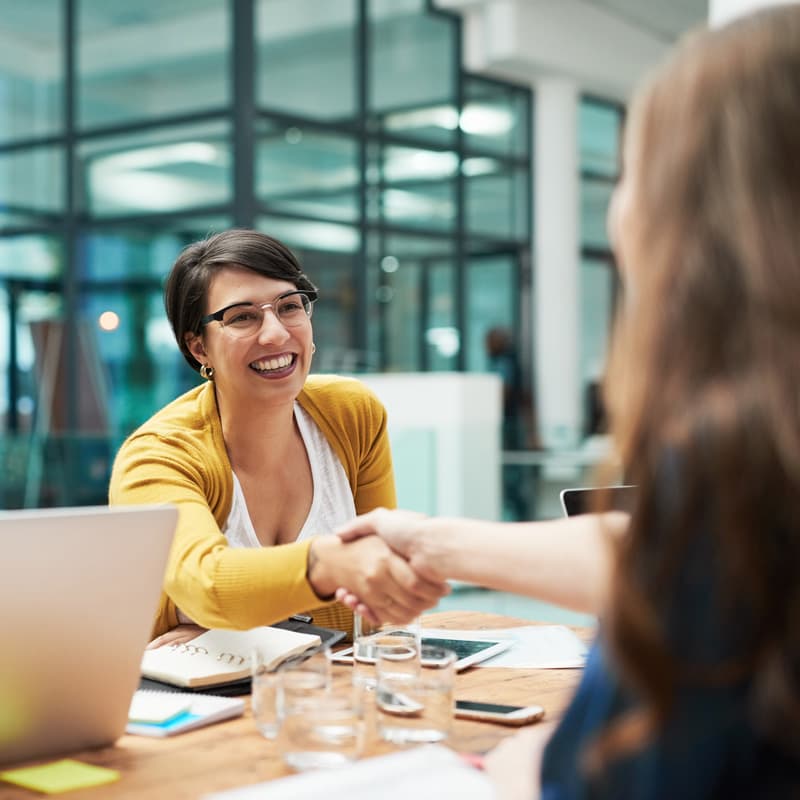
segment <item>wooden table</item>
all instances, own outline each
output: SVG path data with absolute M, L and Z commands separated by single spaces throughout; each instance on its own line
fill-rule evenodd
M 243 717 L 166 739 L 123 735 L 115 745 L 98 750 L 87 750 L 68 754 L 84 762 L 116 769 L 122 774 L 119 782 L 96 788 L 71 792 L 63 796 L 69 800 L 117 800 L 121 798 L 198 798 L 208 793 L 277 778 L 291 773 L 276 754 L 274 743 L 263 738 L 255 727 L 248 707 Z M 580 676 L 579 670 L 537 670 L 502 668 L 471 668 L 456 677 L 456 698 L 486 700 L 511 704 L 538 704 L 545 707 L 547 719 L 556 719 L 561 715 Z M 504 737 L 513 734 L 516 729 L 488 723 L 457 719 L 448 745 L 458 751 L 481 752 L 490 748 Z M 485 629 L 529 625 L 530 621 L 479 612 L 456 611 L 431 614 L 424 617 L 423 626 L 456 629 Z M 0 798 L 4 800 L 31 799 L 37 794 L 0 781 Z M 368 755 L 391 752 L 392 746 L 373 741 L 368 748 Z

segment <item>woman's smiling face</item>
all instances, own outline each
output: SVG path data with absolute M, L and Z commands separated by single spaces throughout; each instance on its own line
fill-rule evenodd
M 310 319 L 306 318 L 299 326 L 287 327 L 281 323 L 271 308 L 266 308 L 261 328 L 249 337 L 237 338 L 216 321 L 206 324 L 201 335 L 192 337 L 188 342 L 194 356 L 202 363 L 214 368 L 214 383 L 220 396 L 238 404 L 249 398 L 274 405 L 293 402 L 302 389 L 310 369 L 313 346 L 313 332 Z M 259 305 L 272 302 L 282 294 L 296 290 L 296 286 L 288 281 L 269 278 L 247 269 L 228 267 L 218 272 L 209 283 L 206 301 L 206 313 L 213 313 L 233 304 L 247 302 Z

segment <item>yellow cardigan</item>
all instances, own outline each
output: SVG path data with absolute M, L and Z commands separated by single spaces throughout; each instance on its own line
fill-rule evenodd
M 242 629 L 268 624 L 321 604 L 305 577 L 310 540 L 262 548 L 230 548 L 221 530 L 232 506 L 233 482 L 212 382 L 207 382 L 169 403 L 127 438 L 117 454 L 111 476 L 109 504 L 173 503 L 179 508 L 179 520 L 166 571 L 164 588 L 154 624 L 153 637 L 178 624 L 176 606 L 202 626 Z M 353 492 L 355 507 L 359 515 L 378 506 L 395 507 L 396 495 L 384 407 L 371 391 L 357 380 L 331 376 L 310 376 L 297 400 L 315 421 L 342 463 Z M 344 607 L 313 608 L 314 623 L 349 627 L 352 617 Z

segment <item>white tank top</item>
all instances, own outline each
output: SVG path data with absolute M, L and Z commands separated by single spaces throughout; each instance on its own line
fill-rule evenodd
M 311 506 L 305 522 L 297 537 L 297 541 L 316 535 L 330 534 L 338 527 L 356 516 L 353 494 L 342 464 L 320 429 L 310 416 L 299 404 L 294 403 L 294 414 L 311 465 L 313 493 Z M 233 472 L 233 496 L 231 509 L 222 531 L 231 547 L 260 547 L 247 507 L 244 495 L 237 477 Z M 193 623 L 188 616 L 178 609 L 178 619 L 180 623 Z
M 311 467 L 313 490 L 312 502 L 306 521 L 297 537 L 297 541 L 316 535 L 332 533 L 339 526 L 356 516 L 352 491 L 342 464 L 318 426 L 299 404 L 295 402 L 294 413 L 307 453 Z M 251 521 L 242 488 L 234 472 L 232 508 L 222 530 L 231 547 L 261 547 Z

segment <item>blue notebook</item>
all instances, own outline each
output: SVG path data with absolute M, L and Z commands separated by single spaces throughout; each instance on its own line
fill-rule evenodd
M 165 737 L 181 733 L 223 720 L 239 716 L 244 712 L 245 704 L 240 698 L 190 693 L 166 692 L 137 690 L 134 695 L 129 713 L 129 720 L 126 726 L 126 732 L 132 734 L 159 737 Z

